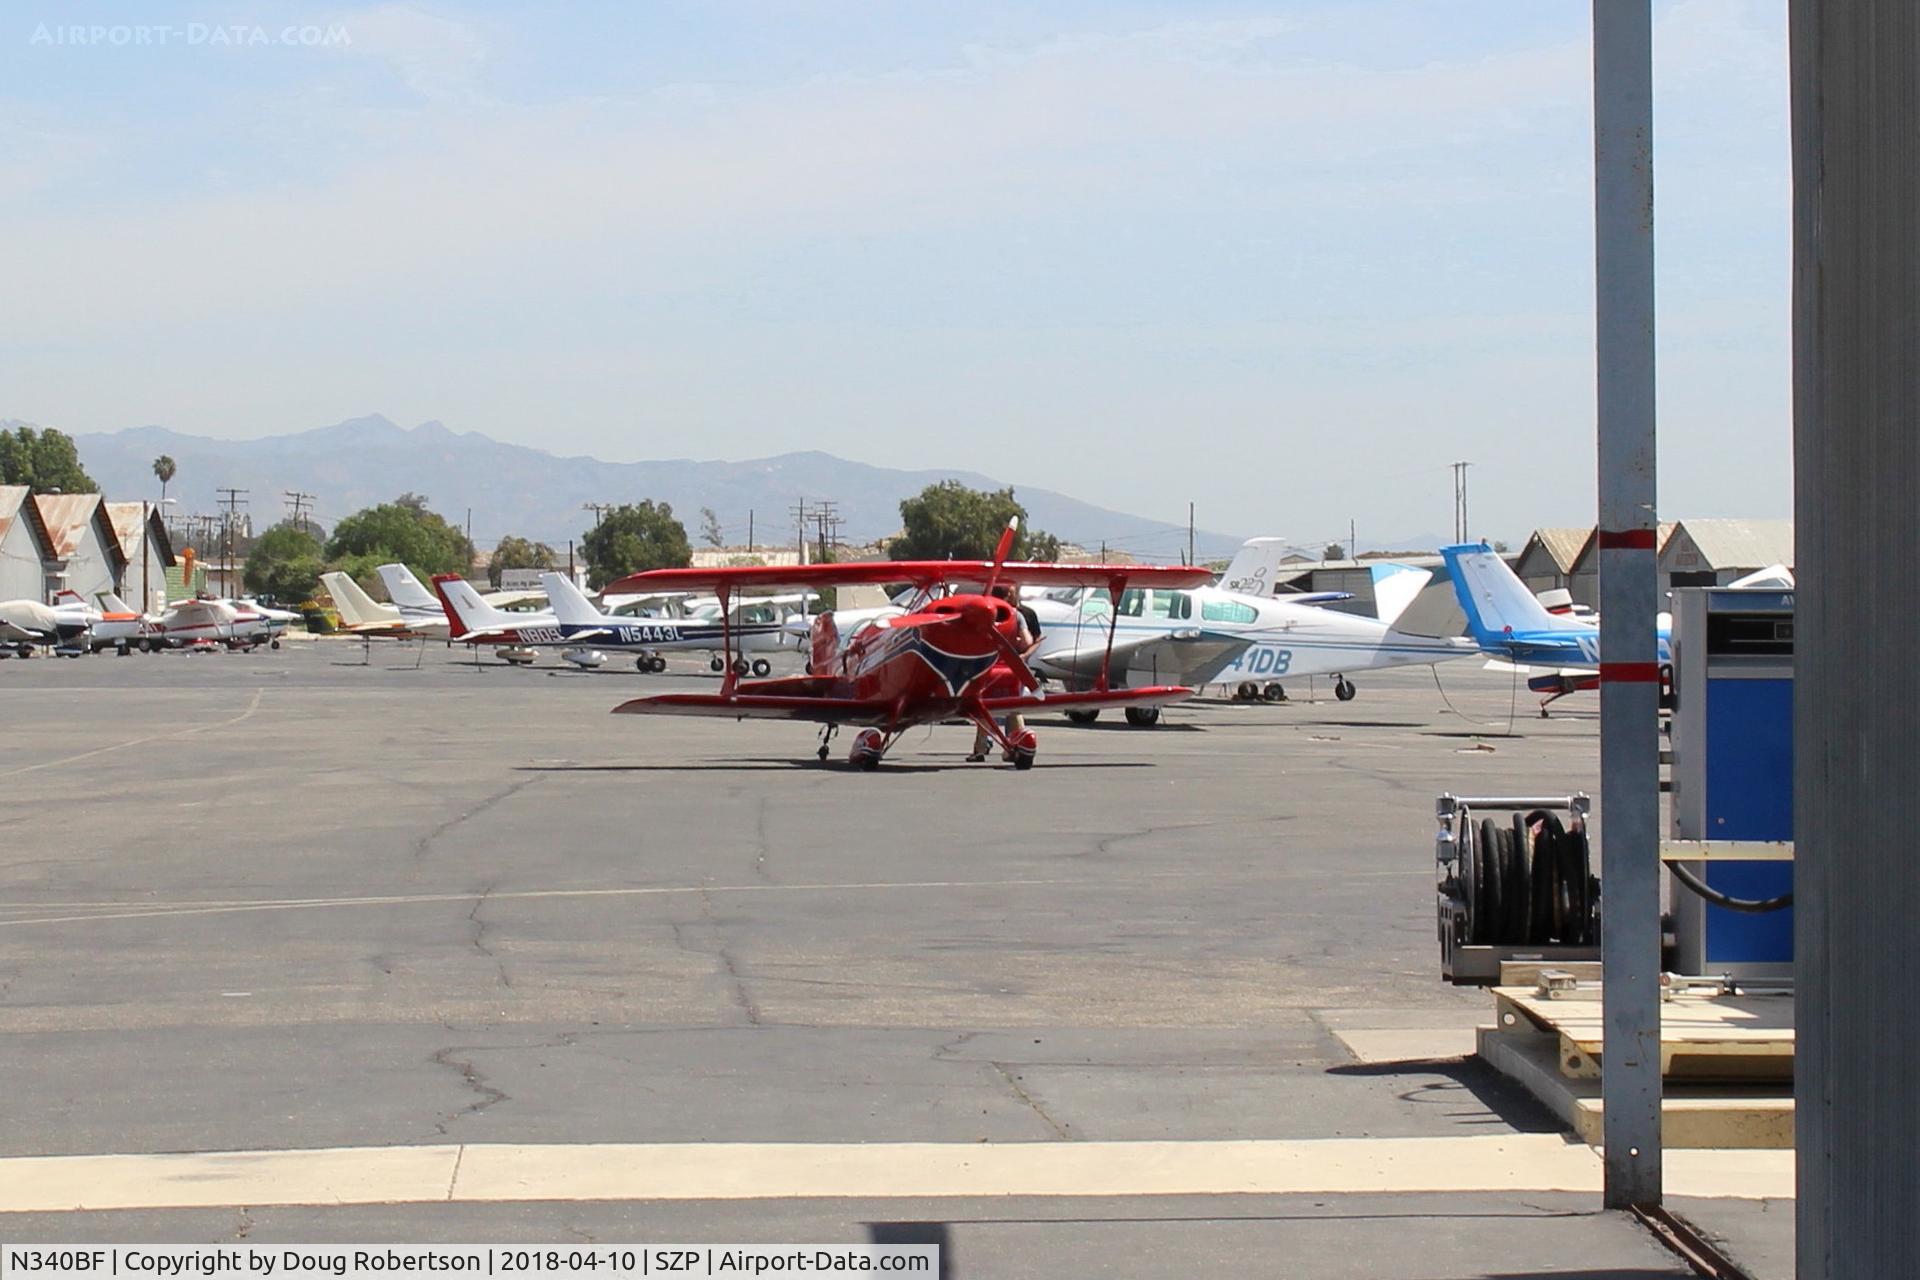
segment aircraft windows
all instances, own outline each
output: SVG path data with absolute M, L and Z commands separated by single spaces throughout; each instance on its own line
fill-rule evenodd
M 1172 593 L 1165 591 L 1155 591 L 1150 593 L 1151 597 L 1149 608 L 1150 616 L 1158 618 L 1166 618 L 1170 616 L 1170 609 L 1172 602 Z
M 1129 589 L 1122 593 L 1118 611 L 1121 617 L 1139 617 L 1143 615 L 1147 593 L 1140 589 Z
M 1182 591 L 1166 593 L 1168 600 L 1167 616 L 1172 620 L 1191 619 L 1193 602 L 1190 593 Z
M 1230 600 L 1207 600 L 1202 603 L 1202 618 L 1206 621 L 1236 623 L 1251 623 L 1257 621 L 1258 613 L 1252 605 Z
M 761 604 L 746 607 L 741 613 L 741 621 L 747 623 L 767 623 L 776 620 L 773 606 Z

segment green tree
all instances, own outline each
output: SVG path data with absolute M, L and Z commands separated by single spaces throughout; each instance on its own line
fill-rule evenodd
M 674 517 L 670 504 L 646 500 L 636 504 L 621 505 L 606 512 L 603 519 L 584 535 L 582 550 L 589 569 L 589 582 L 597 589 L 627 574 L 657 568 L 687 566 L 691 557 L 691 548 L 684 525 Z
M 928 486 L 919 495 L 903 500 L 899 506 L 904 533 L 887 548 L 890 558 L 898 560 L 989 559 L 1010 518 L 1019 515 L 1022 524 L 1011 554 L 1014 559 L 1051 558 L 1060 554 L 1059 538 L 1028 527 L 1025 508 L 1016 500 L 1012 487 L 990 492 L 976 490 L 950 479 Z
M 42 430 L 23 425 L 10 432 L 0 432 L 0 483 L 29 486 L 36 494 L 57 490 L 66 493 L 94 493 L 98 487 L 81 466 L 74 441 L 64 433 L 50 428 Z
M 255 539 L 247 557 L 244 582 L 249 591 L 272 596 L 283 603 L 297 603 L 311 598 L 318 589 L 318 577 L 326 567 L 321 542 L 307 531 L 295 525 L 283 523 L 270 528 Z
M 1330 561 L 1337 561 L 1346 559 L 1346 550 L 1344 546 L 1336 541 L 1326 545 L 1323 549 L 1323 560 Z
M 716 512 L 710 507 L 702 507 L 700 511 L 701 521 L 701 530 L 700 535 L 703 542 L 712 547 L 718 548 L 724 546 L 724 535 Z
M 167 486 L 177 473 L 177 464 L 171 456 L 163 454 L 156 458 L 152 465 L 153 474 L 159 479 L 162 486 L 161 501 L 165 503 Z
M 501 539 L 489 561 L 487 573 L 491 583 L 496 589 L 500 585 L 504 571 L 511 569 L 530 569 L 551 570 L 556 563 L 556 552 L 548 544 L 510 535 Z
M 398 562 L 406 564 L 423 582 L 435 574 L 469 573 L 474 551 L 463 531 L 426 507 L 424 498 L 410 493 L 393 502 L 364 509 L 340 520 L 325 547 L 326 557 L 361 582 L 363 571 L 378 563 Z

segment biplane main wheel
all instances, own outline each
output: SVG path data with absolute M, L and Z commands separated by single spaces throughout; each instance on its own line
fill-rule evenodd
M 1013 759 L 1013 764 L 1016 770 L 1024 771 L 1032 768 L 1035 761 L 1035 752 L 1030 749 L 1025 750 L 1016 750 Z
M 1156 726 L 1160 719 L 1161 709 L 1157 707 L 1148 707 L 1130 706 L 1125 709 L 1125 717 L 1128 724 L 1134 727 L 1146 728 Z
M 862 731 L 856 736 L 850 752 L 850 762 L 864 771 L 871 771 L 877 768 L 886 744 L 885 735 L 876 729 L 869 728 Z
M 1268 702 L 1285 702 L 1287 698 L 1284 688 L 1279 682 L 1269 682 L 1261 692 L 1262 698 Z
M 1095 723 L 1098 719 L 1100 712 L 1098 708 L 1084 709 L 1070 709 L 1065 712 L 1066 718 L 1072 723 L 1085 725 Z
M 718 656 L 715 656 L 710 659 L 710 671 L 717 673 L 723 672 L 725 668 L 725 664 L 722 658 Z
M 764 659 L 753 660 L 751 667 L 751 672 L 756 677 L 765 677 L 769 675 L 771 670 L 770 662 Z
M 1335 695 L 1338 700 L 1343 702 L 1350 701 L 1356 696 L 1357 690 L 1351 681 L 1347 680 L 1344 676 L 1336 677 L 1336 683 L 1334 689 Z
M 1032 731 L 1023 728 L 1012 740 L 1012 762 L 1017 770 L 1030 770 L 1033 766 L 1037 751 L 1037 737 Z
M 817 748 L 817 758 L 822 761 L 827 760 L 829 753 L 829 748 L 824 744 Z

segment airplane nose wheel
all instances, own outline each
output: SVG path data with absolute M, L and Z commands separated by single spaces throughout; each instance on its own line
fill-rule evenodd
M 1351 701 L 1356 695 L 1357 691 L 1353 683 L 1342 676 L 1337 676 L 1334 690 L 1336 698 L 1342 702 Z

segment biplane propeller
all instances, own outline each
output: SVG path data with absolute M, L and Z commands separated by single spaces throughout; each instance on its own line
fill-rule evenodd
M 1129 584 L 1168 588 L 1196 587 L 1212 580 L 1208 570 L 1183 566 L 1077 565 L 1009 561 L 1018 520 L 1010 521 L 990 561 L 897 561 L 657 570 L 632 575 L 606 588 L 611 594 L 708 589 L 719 595 L 723 619 L 733 593 L 770 588 L 908 584 L 916 594 L 905 612 L 871 616 L 850 612 L 844 633 L 834 612 L 820 614 L 811 625 L 809 669 L 803 675 L 743 681 L 733 665 L 731 634 L 722 637 L 728 663 L 718 694 L 663 694 L 634 699 L 614 708 L 614 713 L 784 719 L 821 724 L 819 759 L 827 758 L 830 739 L 841 725 L 858 726 L 848 758 L 857 768 L 874 769 L 901 735 L 914 727 L 959 719 L 978 727 L 1022 770 L 1034 764 L 1038 739 L 1028 728 L 1009 734 L 999 721 L 1011 713 L 1042 708 L 1159 707 L 1192 696 L 1194 689 L 1176 684 L 1114 689 L 1109 678 L 1112 624 L 1108 634 L 1109 658 L 1090 690 L 1046 695 L 1014 642 L 1020 619 L 1013 603 L 994 594 L 996 586 L 1104 587 L 1116 601 Z

